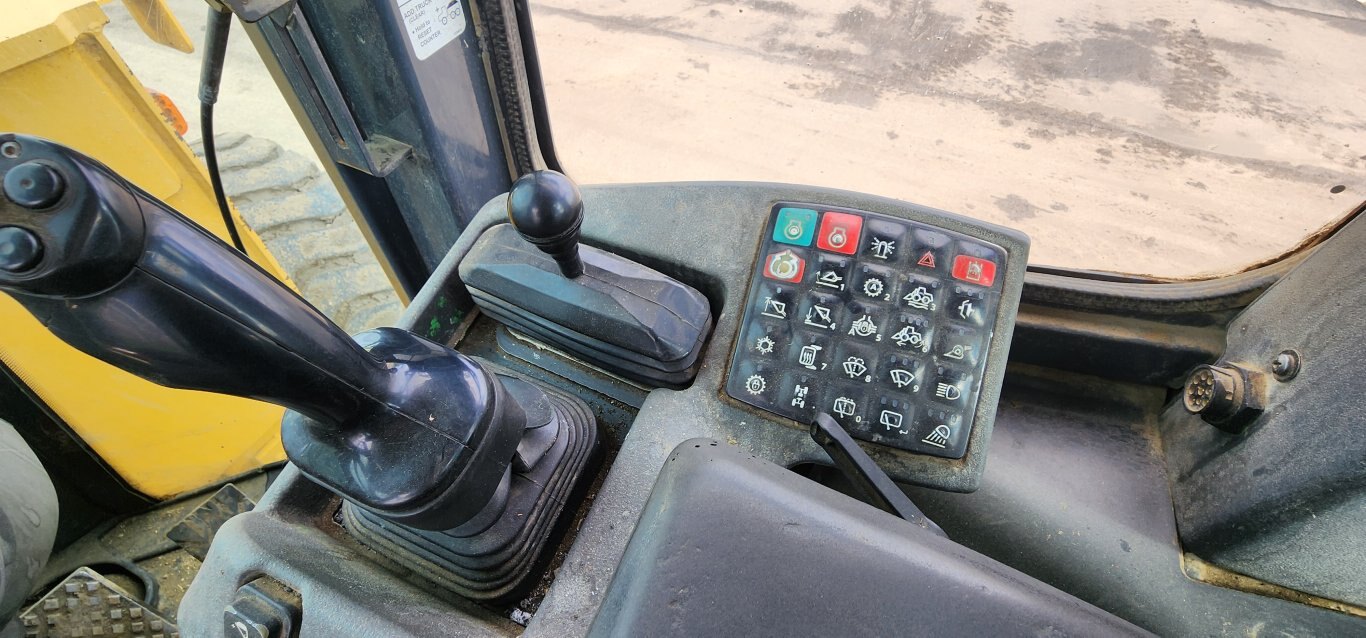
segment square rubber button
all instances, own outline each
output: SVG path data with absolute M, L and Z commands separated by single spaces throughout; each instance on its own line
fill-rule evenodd
M 800 208 L 780 208 L 772 237 L 775 242 L 801 246 L 810 246 L 815 232 L 818 214 L 815 210 Z
M 821 224 L 820 231 L 817 237 L 817 247 L 822 250 L 848 255 L 852 255 L 857 251 L 863 223 L 863 218 L 857 215 L 834 212 L 825 212 Z

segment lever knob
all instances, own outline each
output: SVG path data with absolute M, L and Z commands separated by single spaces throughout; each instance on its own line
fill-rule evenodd
M 510 222 L 524 239 L 554 258 L 564 275 L 570 279 L 583 274 L 583 265 L 578 253 L 578 244 L 583 215 L 583 204 L 580 191 L 571 179 L 557 171 L 541 170 L 520 177 L 512 186 L 507 201 L 507 211 Z

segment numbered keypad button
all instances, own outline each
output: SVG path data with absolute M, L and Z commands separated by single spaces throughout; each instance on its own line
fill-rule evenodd
M 896 283 L 896 277 L 889 268 L 867 265 L 856 266 L 853 281 L 854 298 L 867 302 L 876 303 L 891 302 L 895 295 Z
M 853 261 L 847 257 L 822 253 L 815 260 L 806 279 L 806 283 L 814 289 L 832 293 L 841 293 L 850 289 L 850 279 Z
M 892 321 L 888 323 L 886 340 L 895 348 L 908 353 L 925 354 L 930 352 L 933 336 L 932 320 L 918 314 L 902 312 Z
M 852 301 L 847 304 L 845 315 L 846 319 L 842 326 L 841 334 L 866 343 L 880 343 L 884 341 L 888 314 L 883 307 L 869 303 Z
M 872 384 L 877 375 L 878 349 L 871 345 L 858 343 L 850 340 L 845 340 L 836 347 L 832 363 L 835 376 L 842 382 L 868 384 Z
M 811 292 L 804 297 L 796 318 L 802 329 L 825 331 L 834 334 L 839 328 L 844 319 L 845 304 L 841 298 L 835 295 L 822 292 Z
M 927 277 L 911 275 L 901 285 L 897 299 L 898 305 L 902 309 L 928 315 L 934 314 L 944 300 L 943 285 L 939 280 Z
M 836 356 L 833 344 L 834 340 L 830 334 L 811 330 L 797 330 L 784 362 L 791 367 L 805 370 L 811 373 L 821 373 L 830 370 Z
M 823 393 L 818 409 L 828 413 L 845 428 L 851 430 L 861 430 L 867 408 L 865 397 L 867 391 L 859 385 L 827 382 L 827 387 Z
M 883 388 L 898 395 L 914 396 L 918 394 L 923 384 L 924 366 L 918 358 L 899 354 L 886 354 L 881 357 L 879 366 L 877 371 L 876 382 Z

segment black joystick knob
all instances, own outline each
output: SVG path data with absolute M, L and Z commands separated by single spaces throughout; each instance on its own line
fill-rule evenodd
M 520 177 L 512 186 L 507 201 L 507 211 L 510 222 L 524 239 L 554 258 L 563 274 L 569 278 L 575 278 L 583 274 L 583 264 L 579 255 L 578 244 L 583 216 L 583 201 L 579 190 L 571 179 L 557 171 L 541 170 Z
M 60 172 L 52 167 L 36 161 L 29 161 L 15 167 L 7 172 L 3 181 L 4 194 L 11 200 L 20 205 L 32 209 L 43 209 L 56 204 L 60 199 L 65 189 L 65 182 Z
M 37 264 L 42 255 L 42 247 L 36 235 L 26 229 L 10 226 L 0 227 L 0 269 L 10 273 L 18 273 L 28 270 Z

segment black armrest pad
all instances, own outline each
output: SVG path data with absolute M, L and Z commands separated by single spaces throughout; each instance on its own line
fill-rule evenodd
M 1142 629 L 1002 564 L 733 447 L 696 438 L 679 445 L 666 462 L 591 629 L 591 635 L 990 635 L 1108 636 L 1147 635 Z

